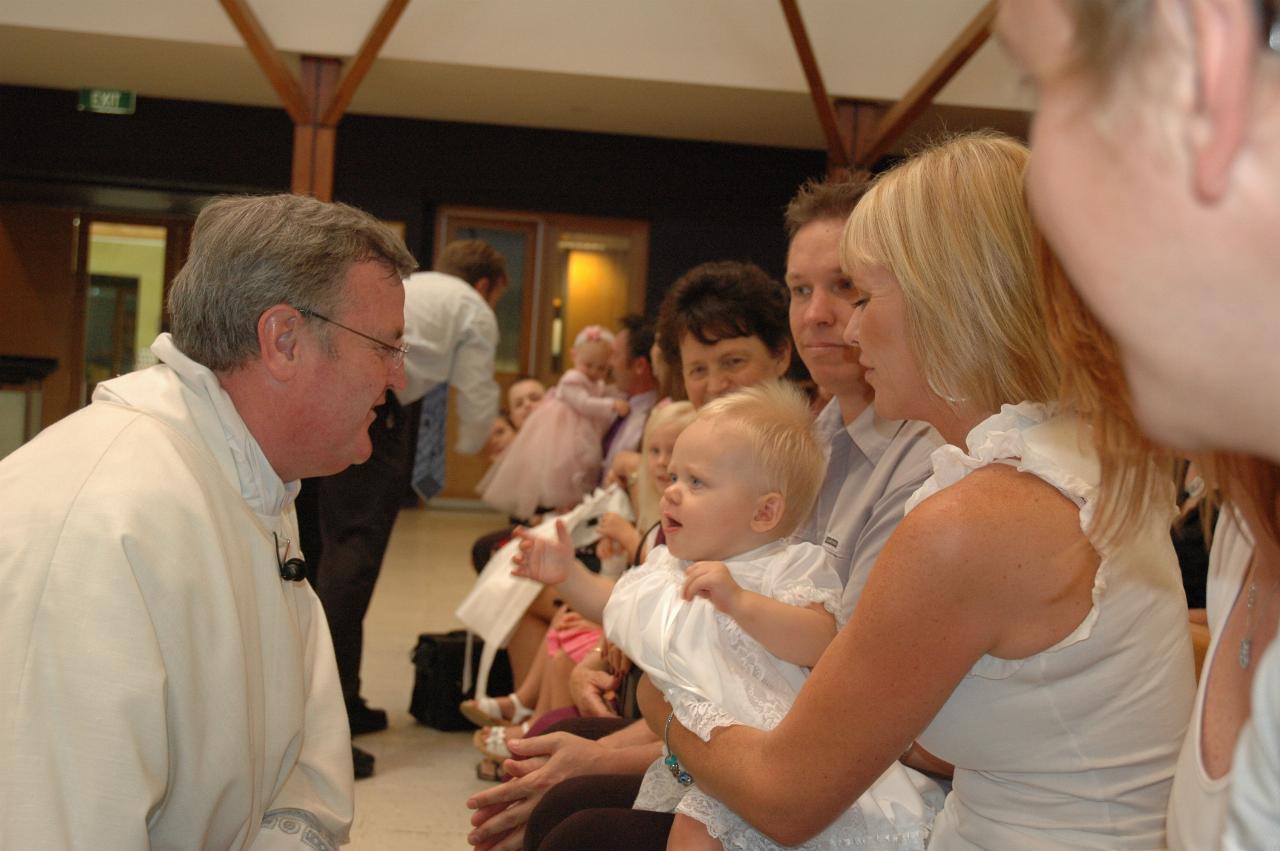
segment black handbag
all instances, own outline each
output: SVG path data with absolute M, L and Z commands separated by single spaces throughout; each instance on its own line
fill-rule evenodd
M 421 634 L 411 657 L 416 672 L 409 713 L 422 724 L 444 731 L 468 730 L 476 727 L 458 711 L 458 704 L 475 696 L 475 685 L 463 693 L 463 679 L 466 630 L 457 630 L 446 633 Z M 506 695 L 514 689 L 510 662 L 504 649 L 497 653 L 490 675 L 487 693 L 491 695 Z M 477 669 L 483 644 L 480 638 L 473 638 L 471 668 L 472 676 Z

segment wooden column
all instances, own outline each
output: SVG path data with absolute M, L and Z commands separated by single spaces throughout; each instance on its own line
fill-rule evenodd
M 295 124 L 293 164 L 291 190 L 296 194 L 308 194 L 325 201 L 332 201 L 335 154 L 336 126 L 320 123 L 336 91 L 341 70 L 341 61 L 329 57 L 302 56 L 302 91 L 309 118 L 308 122 Z
M 884 104 L 871 101 L 837 98 L 835 102 L 835 111 L 838 128 L 851 154 L 851 162 L 860 165 L 863 169 L 871 167 L 872 163 L 866 163 L 864 153 L 875 138 L 877 129 L 888 109 Z

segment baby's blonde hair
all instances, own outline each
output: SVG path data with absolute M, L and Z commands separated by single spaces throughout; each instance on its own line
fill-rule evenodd
M 812 430 L 812 417 L 805 396 L 791 384 L 774 380 L 743 388 L 709 402 L 700 409 L 696 420 L 714 420 L 736 426 L 748 441 L 752 458 L 756 462 L 754 472 L 765 492 L 778 491 L 784 498 L 784 515 L 775 530 L 781 538 L 790 535 L 809 514 L 817 498 L 825 474 L 826 458 Z

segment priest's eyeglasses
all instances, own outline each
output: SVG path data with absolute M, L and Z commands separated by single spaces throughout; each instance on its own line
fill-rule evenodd
M 347 331 L 376 344 L 396 367 L 402 366 L 410 346 L 406 343 L 395 344 L 386 342 L 340 323 L 309 308 L 299 307 L 297 309 L 302 315 L 316 319 Z

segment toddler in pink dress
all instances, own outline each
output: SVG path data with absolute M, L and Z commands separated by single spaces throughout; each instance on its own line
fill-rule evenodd
M 518 518 L 529 518 L 540 507 L 566 510 L 576 504 L 599 483 L 603 435 L 616 417 L 628 414 L 628 402 L 605 395 L 605 383 L 614 337 L 602 327 L 591 325 L 579 332 L 572 350 L 573 365 L 530 415 L 500 459 L 490 468 L 478 488 L 485 503 Z

